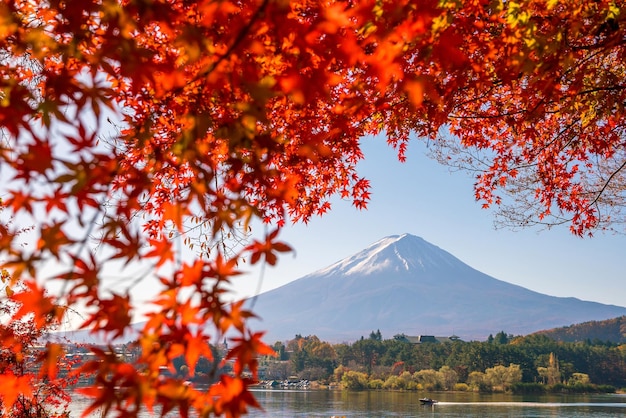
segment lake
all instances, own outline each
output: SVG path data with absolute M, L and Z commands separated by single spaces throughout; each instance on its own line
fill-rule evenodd
M 265 411 L 252 410 L 248 417 L 324 417 L 329 418 L 333 416 L 358 417 L 413 417 L 428 416 L 444 418 L 463 417 L 550 418 L 562 417 L 575 418 L 613 418 L 626 416 L 626 395 L 619 394 L 599 395 L 571 395 L 521 396 L 498 394 L 490 395 L 470 393 L 439 393 L 372 391 L 355 392 L 328 390 L 254 390 L 255 395 Z M 76 399 L 73 403 L 74 417 L 78 417 L 86 404 L 84 399 Z M 418 399 L 425 396 L 431 396 L 439 401 L 435 406 L 421 406 Z M 152 416 L 146 413 L 141 418 Z

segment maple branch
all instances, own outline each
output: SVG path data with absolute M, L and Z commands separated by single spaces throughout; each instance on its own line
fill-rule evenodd
M 267 262 L 268 261 L 264 260 L 261 265 L 261 268 L 259 272 L 259 277 L 256 289 L 250 305 L 250 310 L 254 310 L 253 309 L 257 301 L 258 297 L 261 292 L 262 284 L 264 280 Z M 266 237 L 268 234 L 268 229 L 267 224 L 264 224 L 264 231 Z
M 611 182 L 612 182 L 613 178 L 625 168 L 626 168 L 626 160 L 624 160 L 624 161 L 617 169 L 613 170 L 609 177 L 604 183 L 600 189 L 601 190 L 597 191 L 595 199 L 586 207 L 590 207 L 598 202 L 600 198 L 608 187 Z
M 461 120 L 466 119 L 472 120 L 481 119 L 489 120 L 490 119 L 499 119 L 505 117 L 513 116 L 526 113 L 530 113 L 530 109 L 520 109 L 518 110 L 509 112 L 505 112 L 496 114 L 488 114 L 480 113 L 476 112 L 470 115 L 459 115 L 451 114 L 447 116 L 451 119 L 457 119 Z
M 599 87 L 591 88 L 587 90 L 583 90 L 577 93 L 576 95 L 585 95 L 598 92 L 605 91 L 621 91 L 626 89 L 626 85 L 614 85 L 616 86 Z
M 616 37 L 607 37 L 603 40 L 592 44 L 584 45 L 576 45 L 568 42 L 566 45 L 574 51 L 602 50 L 610 49 L 621 46 L 626 44 L 626 38 L 623 37 L 619 39 Z
M 532 160 L 536 160 L 537 157 L 544 151 L 548 149 L 554 145 L 567 131 L 571 129 L 580 122 L 580 119 L 574 119 L 572 122 L 562 128 L 551 140 L 541 147 L 536 150 L 532 155 Z M 572 138 L 559 149 L 559 152 L 561 152 L 571 145 L 574 139 Z M 532 167 L 537 164 L 533 164 Z
M 90 239 L 97 219 L 101 211 L 97 210 L 94 214 L 90 220 L 89 220 L 87 229 L 82 239 L 76 242 L 79 246 L 75 254 L 78 257 L 83 252 L 87 245 L 88 240 Z M 70 282 L 75 276 L 74 269 L 72 269 L 68 277 L 64 280 L 62 285 L 60 294 L 63 295 L 66 293 Z M 74 259 L 73 263 L 73 267 L 76 267 L 76 262 Z
M 491 96 L 496 87 L 500 86 L 502 83 L 498 81 L 498 82 L 493 83 L 495 84 L 487 90 L 482 94 L 478 96 L 476 96 L 470 99 L 461 101 L 457 104 L 454 105 L 456 109 L 465 107 L 466 105 L 470 103 L 474 103 L 477 101 L 488 97 Z M 462 89 L 463 90 L 470 90 L 470 87 Z

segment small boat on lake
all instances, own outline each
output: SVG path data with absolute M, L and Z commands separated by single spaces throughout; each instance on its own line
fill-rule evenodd
M 429 398 L 421 398 L 419 400 L 422 406 L 423 405 L 433 405 L 437 403 L 439 401 Z

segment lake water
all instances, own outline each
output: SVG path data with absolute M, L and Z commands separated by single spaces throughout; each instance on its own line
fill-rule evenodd
M 428 416 L 440 418 L 466 417 L 547 418 L 565 417 L 572 418 L 614 418 L 626 416 L 626 395 L 616 394 L 609 395 L 543 396 L 485 395 L 470 393 L 441 393 L 370 391 L 354 392 L 327 390 L 255 390 L 254 394 L 264 410 L 252 410 L 248 416 L 253 417 L 358 417 L 424 417 Z M 84 399 L 76 399 L 73 404 L 74 417 L 78 417 L 86 404 Z M 418 399 L 425 396 L 431 396 L 439 401 L 435 406 L 421 406 Z M 141 418 L 152 417 L 146 413 Z M 167 415 L 173 417 L 177 415 Z

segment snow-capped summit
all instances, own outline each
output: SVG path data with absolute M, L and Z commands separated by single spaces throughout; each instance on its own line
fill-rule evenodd
M 460 267 L 464 264 L 450 254 L 431 244 L 419 237 L 408 234 L 394 235 L 383 238 L 360 252 L 336 263 L 318 272 L 320 274 L 368 275 L 385 271 L 408 272 L 419 270 L 426 271 L 427 269 L 456 266 Z
M 330 266 L 258 296 L 253 310 L 262 320 L 253 327 L 267 331 L 268 341 L 291 339 L 297 334 L 314 335 L 329 341 L 351 341 L 379 329 L 386 339 L 401 332 L 410 335 L 426 334 L 445 335 L 455 334 L 464 339 L 479 339 L 500 331 L 519 335 L 591 320 L 601 320 L 626 315 L 626 308 L 569 298 L 562 298 L 545 295 L 493 278 L 470 267 L 449 253 L 416 236 L 405 234 L 383 238 L 365 249 Z

